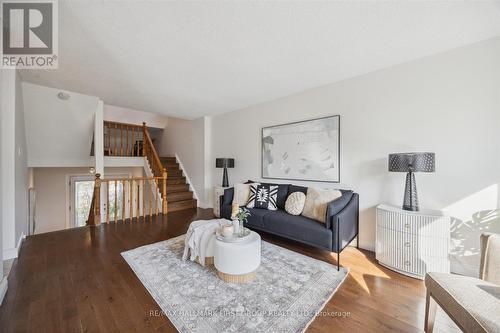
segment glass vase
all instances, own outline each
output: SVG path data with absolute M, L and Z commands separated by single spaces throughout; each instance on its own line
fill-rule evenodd
M 239 220 L 239 224 L 238 231 L 239 237 L 243 237 L 244 235 L 244 225 L 243 220 Z

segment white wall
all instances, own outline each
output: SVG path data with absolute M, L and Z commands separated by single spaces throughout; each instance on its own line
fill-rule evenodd
M 28 171 L 26 161 L 26 143 L 24 122 L 23 93 L 19 77 L 14 70 L 2 70 L 1 85 L 1 128 L 0 133 L 2 137 L 1 156 L 2 199 L 2 220 L 3 258 L 7 259 L 17 257 L 18 248 L 23 234 L 27 234 L 27 215 L 28 205 L 27 201 Z
M 208 186 L 205 182 L 207 177 L 205 173 L 205 160 L 206 156 L 205 137 L 205 130 L 207 118 L 200 118 L 193 120 L 185 120 L 177 118 L 169 118 L 168 125 L 165 129 L 159 145 L 159 152 L 160 156 L 173 156 L 177 155 L 183 167 L 184 172 L 187 176 L 194 191 L 198 199 L 198 205 L 202 207 L 207 206 L 209 198 L 206 197 L 205 191 Z
M 461 237 L 454 233 L 455 242 L 463 244 L 463 239 L 472 239 L 465 249 L 456 248 L 456 257 L 471 257 L 473 264 L 461 271 L 474 271 L 477 260 L 478 229 L 500 230 L 498 213 L 499 201 L 498 190 L 500 165 L 500 38 L 425 58 L 245 109 L 216 116 L 211 119 L 210 157 L 234 157 L 236 166 L 228 171 L 231 184 L 249 179 L 261 180 L 261 127 L 337 114 L 341 115 L 341 184 L 297 182 L 293 183 L 311 186 L 352 189 L 360 194 L 360 244 L 362 248 L 373 250 L 375 242 L 375 207 L 381 203 L 402 204 L 405 175 L 387 172 L 387 154 L 395 152 L 418 151 L 432 151 L 436 153 L 436 174 L 417 174 L 417 182 L 422 208 L 452 208 L 450 212 L 459 219 L 454 222 L 461 225 L 472 222 L 472 226 L 463 228 Z M 212 177 L 211 186 L 218 185 L 221 171 L 212 165 L 207 171 Z M 466 200 L 487 188 L 486 200 Z M 482 211 L 485 218 L 471 215 Z
M 69 100 L 61 100 L 56 96 L 61 90 L 23 82 L 26 134 L 27 132 L 28 166 L 33 167 L 75 167 L 91 165 L 90 154 L 94 124 L 94 115 L 97 109 L 99 98 L 67 91 L 70 96 Z
M 66 229 L 69 224 L 67 217 L 68 183 L 68 176 L 86 175 L 90 175 L 89 168 L 34 168 L 34 188 L 36 192 L 36 227 L 35 234 L 56 231 Z M 125 168 L 119 168 L 105 168 L 105 175 L 109 177 L 114 174 L 129 174 L 134 177 L 143 177 L 143 167 Z
M 143 125 L 144 121 L 148 127 L 160 128 L 162 129 L 166 127 L 168 122 L 168 117 L 159 114 L 142 111 L 106 104 L 104 106 L 104 120 L 138 125 Z
M 29 186 L 28 182 L 27 151 L 23 97 L 23 93 L 22 84 L 19 75 L 16 76 L 16 104 L 15 127 L 15 205 L 16 215 L 15 238 L 17 240 L 28 234 L 28 190 Z

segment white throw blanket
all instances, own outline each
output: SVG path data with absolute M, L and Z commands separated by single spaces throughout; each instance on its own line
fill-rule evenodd
M 224 219 L 214 219 L 212 220 L 205 220 L 193 221 L 190 225 L 186 234 L 184 251 L 182 259 L 187 260 L 189 256 L 190 261 L 195 261 L 198 256 L 199 261 L 202 266 L 205 266 L 205 260 L 207 245 L 210 240 L 211 236 L 215 234 L 217 229 L 219 226 L 219 222 Z

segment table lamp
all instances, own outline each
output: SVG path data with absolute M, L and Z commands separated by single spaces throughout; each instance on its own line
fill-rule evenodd
M 391 172 L 407 172 L 403 208 L 404 210 L 413 211 L 419 211 L 419 206 L 414 172 L 435 172 L 435 153 L 427 152 L 416 152 L 414 153 L 397 153 L 389 154 L 388 161 L 388 170 Z
M 222 187 L 227 187 L 229 186 L 227 168 L 234 168 L 234 159 L 232 158 L 216 158 L 216 168 L 224 168 L 223 174 Z

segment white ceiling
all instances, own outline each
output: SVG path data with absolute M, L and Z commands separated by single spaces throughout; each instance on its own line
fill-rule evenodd
M 500 2 L 427 1 L 421 2 L 257 2 L 119 1 L 59 1 L 59 70 L 23 72 L 23 79 L 31 82 L 101 97 L 105 103 L 184 118 L 191 118 L 230 111 L 366 73 L 382 68 L 500 35 Z

